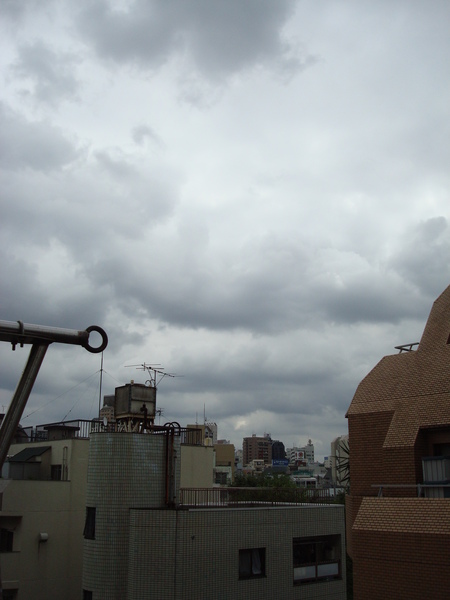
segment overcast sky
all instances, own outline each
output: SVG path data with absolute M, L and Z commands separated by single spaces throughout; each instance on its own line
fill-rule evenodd
M 395 353 L 394 346 L 419 341 L 433 301 L 450 283 L 450 5 L 448 0 L 379 0 L 375 1 L 213 0 L 29 1 L 1 0 L 1 266 L 0 319 L 82 330 L 91 325 L 103 326 L 111 340 L 104 354 L 103 394 L 130 380 L 145 382 L 145 373 L 127 365 L 157 363 L 179 378 L 165 378 L 158 389 L 158 404 L 165 412 L 161 422 L 176 420 L 183 425 L 207 418 L 218 423 L 219 435 L 241 448 L 243 436 L 268 432 L 288 446 L 305 444 L 311 437 L 319 457 L 329 454 L 331 439 L 347 431 L 345 413 L 359 382 L 384 355 Z M 77 347 L 52 344 L 22 418 L 24 427 L 60 419 L 94 418 L 98 413 L 100 357 Z M 7 408 L 29 351 L 1 343 L 0 405 Z

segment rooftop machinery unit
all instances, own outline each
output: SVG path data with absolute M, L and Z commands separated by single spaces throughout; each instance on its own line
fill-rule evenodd
M 138 425 L 143 426 L 145 430 L 154 423 L 156 411 L 156 393 L 157 389 L 155 386 L 140 384 L 133 381 L 115 389 L 115 404 L 114 409 L 116 421 L 134 426 Z

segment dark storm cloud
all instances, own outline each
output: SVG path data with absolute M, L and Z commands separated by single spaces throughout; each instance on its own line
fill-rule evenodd
M 26 44 L 18 48 L 18 57 L 12 68 L 16 75 L 25 82 L 30 81 L 32 86 L 32 92 L 37 100 L 54 104 L 63 99 L 73 99 L 76 95 L 79 84 L 74 74 L 76 66 L 79 60 L 74 54 L 54 49 L 40 40 Z
M 115 255 L 91 264 L 87 271 L 90 280 L 110 287 L 112 295 L 129 317 L 137 310 L 148 318 L 156 318 L 167 324 L 187 328 L 223 331 L 236 329 L 255 333 L 275 333 L 307 327 L 320 331 L 329 323 L 350 325 L 359 323 L 390 324 L 398 323 L 407 318 L 419 318 L 428 299 L 417 287 L 415 277 L 394 265 L 400 259 L 393 255 L 389 264 L 384 268 L 358 257 L 358 266 L 354 267 L 345 254 L 336 253 L 336 261 L 340 261 L 339 271 L 326 277 L 330 254 L 321 255 L 313 248 L 307 249 L 300 235 L 298 241 L 263 239 L 251 249 L 237 243 L 228 261 L 216 261 L 217 257 L 209 242 L 177 256 L 176 249 L 180 242 L 176 239 L 173 252 L 156 244 L 147 246 L 151 276 L 151 283 L 141 276 L 146 267 L 146 258 L 137 252 L 131 264 L 126 256 Z M 431 244 L 425 254 L 434 252 Z M 189 242 L 185 240 L 181 247 L 186 247 Z
M 312 59 L 296 51 L 292 44 L 282 36 L 282 29 L 294 11 L 296 2 L 285 0 L 241 0 L 237 2 L 226 2 L 219 0 L 134 0 L 122 9 L 113 8 L 108 2 L 98 2 L 85 8 L 79 18 L 79 30 L 93 44 L 100 55 L 118 62 L 134 62 L 145 68 L 156 68 L 168 61 L 176 54 L 190 56 L 199 71 L 208 78 L 217 79 L 256 65 L 267 65 L 293 72 L 309 63 Z
M 77 149 L 71 141 L 57 128 L 49 122 L 43 121 L 29 121 L 0 102 L 0 128 L 2 132 L 0 156 L 0 167 L 11 169 L 31 169 L 41 171 L 48 171 L 61 168 L 77 158 Z
M 0 305 L 0 310 L 2 315 L 2 319 L 14 321 L 28 319 L 28 321 L 33 323 L 41 317 L 42 308 L 46 306 L 47 300 L 47 290 L 41 288 L 37 280 L 37 276 L 36 269 L 31 260 L 26 260 L 15 256 L 14 248 L 7 245 L 1 250 L 2 266 L 2 285 Z M 32 290 L 33 302 L 30 302 L 30 290 Z

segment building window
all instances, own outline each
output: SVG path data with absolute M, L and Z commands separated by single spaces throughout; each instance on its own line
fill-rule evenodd
M 86 539 L 95 539 L 95 533 L 96 511 L 96 507 L 86 507 L 86 516 L 84 530 L 83 534 Z
M 303 538 L 294 538 L 293 543 L 293 559 L 294 585 L 327 580 L 341 579 L 341 535 L 332 535 L 326 536 Z
M 51 465 L 51 480 L 58 481 L 60 481 L 62 477 L 62 465 Z
M 93 600 L 93 593 L 92 591 L 84 590 L 83 591 L 83 600 Z
M 13 540 L 14 536 L 13 531 L 8 529 L 2 528 L 0 530 L 0 552 L 4 553 L 5 552 L 13 552 Z
M 257 548 L 253 549 L 243 549 L 239 550 L 239 579 L 243 579 L 263 577 L 265 576 L 265 548 Z
M 221 485 L 227 485 L 228 481 L 228 477 L 226 472 L 217 472 L 215 476 L 215 483 Z

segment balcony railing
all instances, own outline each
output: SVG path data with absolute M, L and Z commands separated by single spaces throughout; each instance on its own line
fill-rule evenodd
M 179 506 L 189 508 L 206 508 L 252 506 L 280 506 L 304 504 L 334 504 L 339 503 L 339 496 L 334 495 L 334 489 L 310 489 L 255 487 L 225 487 L 221 488 L 180 488 L 179 495 Z
M 378 489 L 378 497 L 391 496 L 400 496 L 435 498 L 450 498 L 450 456 L 422 457 L 423 483 L 411 484 L 372 484 L 372 488 Z

